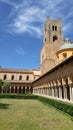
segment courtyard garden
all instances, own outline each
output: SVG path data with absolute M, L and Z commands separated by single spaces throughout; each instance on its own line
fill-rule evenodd
M 0 98 L 0 130 L 73 130 L 73 123 L 72 116 L 71 116 L 68 114 L 64 112 L 59 110 L 52 106 L 48 104 L 48 105 L 42 102 L 35 97 L 35 99 L 32 98 L 28 99 L 30 98 L 22 99 L 24 98 L 18 99 L 11 98 L 13 99 L 9 98 Z M 32 95 L 31 97 L 33 97 Z

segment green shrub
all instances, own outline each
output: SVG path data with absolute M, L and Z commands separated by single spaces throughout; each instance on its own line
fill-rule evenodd
M 73 116 L 73 104 L 66 103 L 58 100 L 47 98 L 38 96 L 38 98 L 37 99 L 45 104 L 49 105 L 50 103 L 50 105 L 55 107 L 56 108 L 64 112 L 70 114 L 68 115 Z
M 0 98 L 12 98 L 15 99 L 13 98 L 18 99 L 37 99 L 37 96 L 36 95 L 26 94 L 6 94 L 2 93 L 4 94 L 0 94 Z

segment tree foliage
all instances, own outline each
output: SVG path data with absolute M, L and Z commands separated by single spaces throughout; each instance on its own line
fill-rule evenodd
M 7 92 L 9 90 L 10 84 L 11 83 L 5 82 L 1 79 L 0 80 L 0 93 L 2 89 L 3 91 Z
M 0 79 L 0 87 L 2 87 L 4 83 L 3 80 Z
M 6 82 L 4 82 L 3 87 L 3 88 L 4 91 L 8 91 L 10 86 L 10 83 Z

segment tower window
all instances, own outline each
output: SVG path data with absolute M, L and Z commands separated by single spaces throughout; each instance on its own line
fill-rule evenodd
M 56 40 L 58 40 L 58 38 L 55 34 L 55 36 L 53 36 L 53 42 Z
M 7 79 L 7 75 L 4 75 L 3 80 L 6 80 Z
M 19 78 L 19 80 L 22 80 L 22 75 L 20 75 Z
M 52 26 L 52 31 L 54 31 L 54 26 Z
M 55 31 L 57 31 L 57 26 L 55 26 Z
M 11 80 L 14 80 L 14 75 L 12 75 L 11 78 Z
M 26 79 L 27 80 L 29 80 L 29 76 L 27 74 Z
M 54 26 L 52 26 L 52 31 L 57 31 L 57 26 L 52 25 Z
M 67 53 L 63 53 L 64 60 L 65 59 L 67 58 Z

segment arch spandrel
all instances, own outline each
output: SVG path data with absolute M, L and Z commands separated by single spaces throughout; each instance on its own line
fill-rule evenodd
M 68 84 L 72 84 L 73 82 L 72 78 L 70 77 L 66 78 L 68 79 Z
M 58 86 L 61 86 L 62 84 L 62 79 L 58 79 L 57 82 Z

